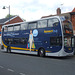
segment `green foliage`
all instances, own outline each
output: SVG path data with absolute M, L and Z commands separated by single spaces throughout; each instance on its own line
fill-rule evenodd
M 9 13 L 8 15 L 4 18 L 9 18 Z M 10 15 L 10 17 L 14 16 L 18 16 L 16 15 Z M 25 20 L 26 22 L 26 20 L 22 18 L 24 22 Z
M 8 15 L 4 18 L 9 18 L 9 13 Z M 10 17 L 14 16 L 16 15 L 10 15 Z

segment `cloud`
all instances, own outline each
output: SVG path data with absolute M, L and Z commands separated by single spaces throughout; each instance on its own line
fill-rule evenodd
M 3 11 L 2 6 L 5 6 L 3 5 L 8 6 L 10 5 L 11 9 L 10 7 L 11 13 L 13 15 L 18 15 L 23 18 L 27 20 L 27 21 L 32 20 L 39 19 L 43 16 L 52 14 L 56 14 L 56 10 L 59 6 L 61 8 L 63 13 L 65 12 L 69 12 L 72 11 L 75 6 L 72 4 L 75 3 L 75 0 L 70 0 L 72 1 L 69 0 L 67 3 L 67 0 L 15 0 L 17 1 L 13 0 L 0 0 L 0 18 L 1 18 L 5 17 L 8 13 L 8 9 L 4 10 Z M 60 5 L 63 4 L 62 6 Z

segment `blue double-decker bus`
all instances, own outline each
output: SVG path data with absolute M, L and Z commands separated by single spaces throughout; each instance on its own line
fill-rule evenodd
M 66 56 L 72 56 L 74 51 L 73 50 L 74 43 L 73 32 L 72 24 L 66 17 L 62 16 L 54 16 L 52 17 L 46 18 L 34 21 L 26 22 L 24 22 L 12 24 L 2 26 L 2 47 L 3 49 L 1 50 L 8 52 L 15 52 L 20 53 L 31 54 L 35 54 L 41 56 L 55 56 L 59 57 Z

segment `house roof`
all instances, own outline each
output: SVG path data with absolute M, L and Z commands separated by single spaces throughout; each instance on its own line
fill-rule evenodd
M 9 18 L 6 18 L 0 19 L 0 24 L 4 24 L 8 22 L 8 21 L 13 19 L 17 17 L 18 16 L 13 16 Z
M 74 12 L 75 12 L 75 8 L 71 11 Z
M 71 12 L 63 13 L 62 13 L 59 15 L 64 14 L 68 14 L 68 13 L 72 15 L 75 15 L 75 7 Z M 51 17 L 52 16 L 56 16 L 58 14 L 53 15 L 43 16 L 41 18 Z

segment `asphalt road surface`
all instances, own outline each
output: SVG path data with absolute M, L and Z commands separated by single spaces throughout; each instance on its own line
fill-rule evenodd
M 0 50 L 0 75 L 75 75 L 75 56 L 71 57 L 60 58 L 50 57 L 44 57 L 44 58 L 32 55 L 21 54 L 9 53 L 1 52 Z

